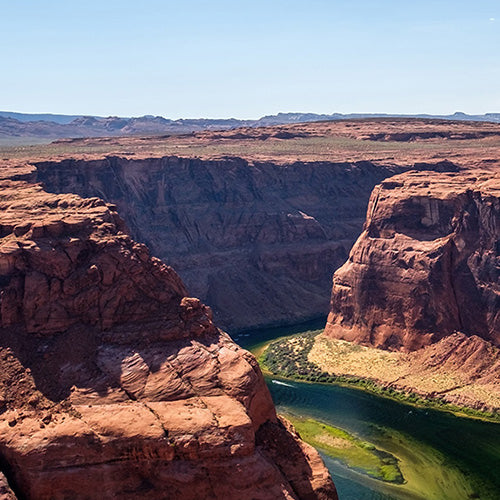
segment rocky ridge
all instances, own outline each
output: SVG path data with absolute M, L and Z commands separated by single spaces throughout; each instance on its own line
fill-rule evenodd
M 400 175 L 384 181 L 374 189 L 369 203 L 364 230 L 351 251 L 348 261 L 334 274 L 330 313 L 326 331 L 331 336 L 367 343 L 379 347 L 413 350 L 432 343 L 456 331 L 469 335 L 476 335 L 496 346 L 500 346 L 500 258 L 498 246 L 500 235 L 500 177 L 498 173 L 476 171 L 462 174 L 446 173 L 429 175 L 413 172 Z
M 115 207 L 97 198 L 83 199 L 76 195 L 47 194 L 41 187 L 21 181 L 3 180 L 0 186 L 0 467 L 18 498 L 34 499 L 121 498 L 190 499 L 213 498 L 306 499 L 337 498 L 333 484 L 316 451 L 301 441 L 290 426 L 278 418 L 256 361 L 213 324 L 210 309 L 188 295 L 178 275 L 160 260 L 150 257 L 147 248 L 131 239 Z M 11 494 L 4 480 L 0 485 L 6 499 Z

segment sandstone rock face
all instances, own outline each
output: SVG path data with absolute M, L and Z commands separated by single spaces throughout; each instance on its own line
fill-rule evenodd
M 475 335 L 496 346 L 500 345 L 500 178 L 499 173 L 474 171 L 470 173 L 405 173 L 384 181 L 374 189 L 370 200 L 364 230 L 354 246 L 347 262 L 334 274 L 331 308 L 326 329 L 326 335 L 385 348 L 412 350 L 431 344 L 457 331 L 469 336 Z
M 216 161 L 171 157 L 134 160 L 108 156 L 104 159 L 37 163 L 36 179 L 52 192 L 76 193 L 85 197 L 99 197 L 116 205 L 136 240 L 147 244 L 152 252 L 177 270 L 190 291 L 212 307 L 218 322 L 225 327 L 234 330 L 273 323 L 294 322 L 327 313 L 332 274 L 344 261 L 362 226 L 371 189 L 380 181 L 409 167 L 360 163 L 298 162 L 284 165 L 268 162 L 251 162 L 238 158 L 227 158 Z M 437 166 L 421 164 L 420 168 L 450 168 L 450 164 L 443 162 Z
M 146 246 L 132 241 L 115 209 L 97 198 L 83 199 L 75 195 L 53 195 L 22 181 L 0 180 L 0 466 L 11 487 L 0 477 L 1 498 L 21 498 L 37 500 L 52 499 L 270 499 L 337 499 L 333 484 L 316 451 L 301 441 L 290 426 L 276 417 L 274 407 L 255 358 L 235 344 L 212 323 L 210 309 L 188 295 L 178 275 L 160 260 L 150 257 Z

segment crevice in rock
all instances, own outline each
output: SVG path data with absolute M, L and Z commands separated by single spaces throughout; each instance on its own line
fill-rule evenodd
M 454 281 L 454 273 L 455 263 L 454 252 L 458 250 L 452 240 L 450 240 L 448 250 L 447 269 L 448 267 L 447 275 L 454 300 L 454 308 L 456 312 L 456 318 L 458 321 L 458 330 L 463 331 L 463 323 L 461 315 L 461 309 L 458 302 L 457 292 Z
M 142 401 L 143 406 L 150 411 L 158 422 L 161 427 L 162 428 L 166 438 L 169 439 L 169 432 L 167 428 L 164 425 L 160 417 L 156 411 L 152 408 L 144 401 Z
M 13 467 L 10 465 L 1 452 L 0 453 L 0 473 L 3 473 L 7 481 L 8 485 L 14 494 L 17 500 L 28 500 L 28 499 L 23 490 L 16 480 L 13 471 Z

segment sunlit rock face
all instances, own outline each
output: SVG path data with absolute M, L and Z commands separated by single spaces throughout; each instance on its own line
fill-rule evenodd
M 475 171 L 471 173 L 438 173 L 408 172 L 384 181 L 373 190 L 368 208 L 364 230 L 352 249 L 347 262 L 334 274 L 330 310 L 325 332 L 330 336 L 391 349 L 414 350 L 433 343 L 455 332 L 478 337 L 496 346 L 500 344 L 500 175 L 493 172 Z
M 335 488 L 317 452 L 301 441 L 288 424 L 278 418 L 255 358 L 232 342 L 230 338 L 213 324 L 210 309 L 189 295 L 177 274 L 130 237 L 115 208 L 97 198 L 83 199 L 75 195 L 48 194 L 39 186 L 20 181 L 0 180 L 0 471 L 0 497 L 27 499 L 245 499 L 336 499 Z

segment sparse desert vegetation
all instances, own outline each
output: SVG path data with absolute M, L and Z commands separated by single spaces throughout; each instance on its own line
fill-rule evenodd
M 397 400 L 420 406 L 435 408 L 469 416 L 499 421 L 497 387 L 476 387 L 472 381 L 466 382 L 463 375 L 435 367 L 424 370 L 416 363 L 416 357 L 423 353 L 414 353 L 390 352 L 340 340 L 326 338 L 320 330 L 305 332 L 271 342 L 261 352 L 259 360 L 264 370 L 274 375 L 306 382 L 344 384 Z M 468 394 L 471 402 L 476 397 L 476 406 L 461 405 L 445 399 L 450 392 L 455 393 Z

